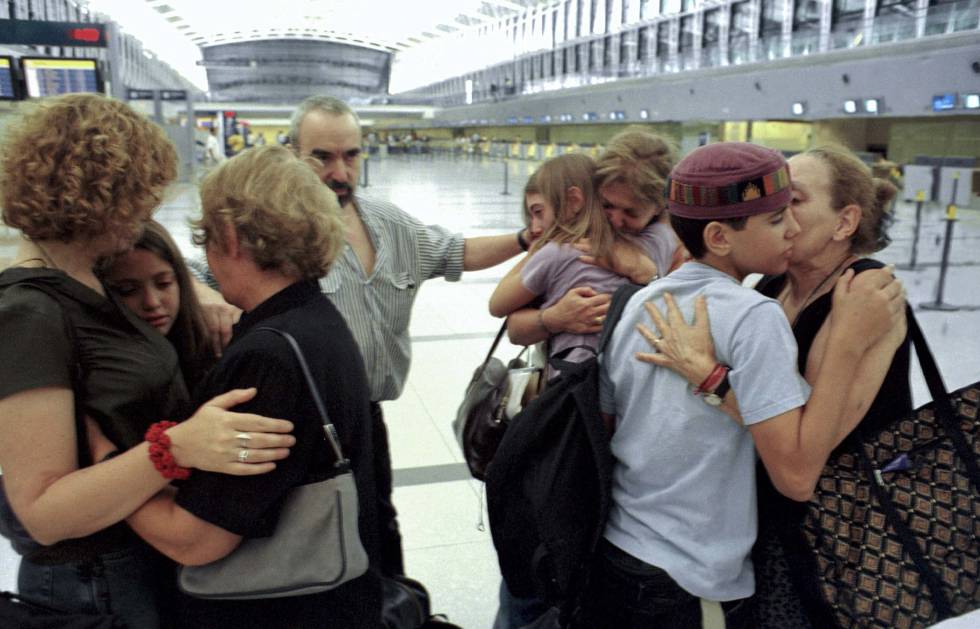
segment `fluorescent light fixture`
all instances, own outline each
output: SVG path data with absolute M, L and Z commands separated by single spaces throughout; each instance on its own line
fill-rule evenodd
M 550 123 L 552 118 L 551 115 L 545 115 L 541 117 L 541 122 L 546 123 Z
M 611 111 L 613 112 L 609 112 L 608 116 L 610 120 L 616 120 L 617 118 L 617 112 L 615 111 Z
M 882 108 L 882 103 L 881 99 L 875 98 L 870 99 L 865 99 L 863 103 L 865 112 L 871 114 L 879 114 Z
M 806 102 L 793 102 L 791 109 L 793 115 L 799 116 L 803 115 L 806 111 Z
M 645 109 L 641 109 L 639 113 L 639 118 L 645 120 L 649 118 L 649 110 Z
M 590 114 L 588 113 L 583 113 L 582 116 L 582 120 L 584 121 L 588 121 L 590 118 Z
M 857 112 L 857 102 L 854 100 L 845 100 L 843 106 L 845 113 L 852 114 Z
M 980 94 L 976 93 L 967 93 L 965 94 L 961 94 L 961 100 L 964 108 L 969 109 L 976 109 L 980 108 Z

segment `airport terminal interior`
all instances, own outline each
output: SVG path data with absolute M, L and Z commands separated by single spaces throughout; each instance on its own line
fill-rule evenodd
M 427 224 L 438 224 L 468 237 L 515 233 L 523 227 L 522 186 L 543 160 L 574 151 L 598 157 L 609 139 L 626 128 L 642 128 L 670 139 L 682 156 L 701 145 L 722 141 L 750 141 L 791 155 L 827 143 L 843 145 L 899 187 L 889 246 L 874 257 L 894 265 L 950 391 L 980 380 L 980 2 L 973 0 L 454 0 L 395 1 L 283 0 L 277 3 L 170 0 L 13 0 L 0 3 L 0 127 L 6 127 L 31 100 L 70 91 L 97 91 L 126 101 L 162 125 L 178 150 L 181 173 L 155 217 L 168 228 L 188 259 L 204 258 L 191 241 L 188 220 L 201 212 L 196 182 L 214 165 L 206 150 L 212 129 L 227 157 L 251 146 L 286 141 L 291 111 L 307 95 L 331 95 L 345 100 L 359 116 L 365 145 L 356 195 L 390 201 Z M 412 363 L 403 395 L 383 404 L 391 444 L 395 491 L 408 575 L 422 581 L 432 594 L 432 608 L 463 628 L 488 629 L 494 624 L 500 573 L 488 526 L 483 483 L 471 478 L 451 426 L 467 384 L 501 325 L 488 311 L 488 297 L 518 258 L 489 269 L 465 273 L 459 282 L 427 281 L 414 304 L 410 328 Z M 18 555 L 0 538 L 0 589 L 15 590 Z M 0 224 L 0 269 L 12 261 L 20 235 Z M 930 401 L 926 385 L 913 367 L 915 406 Z M 980 611 L 944 622 L 943 627 L 977 627 Z M 505 340 L 496 354 L 509 359 L 520 350 Z

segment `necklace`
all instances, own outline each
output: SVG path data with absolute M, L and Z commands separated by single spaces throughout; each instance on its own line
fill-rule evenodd
M 808 295 L 797 311 L 791 323 L 791 327 L 795 327 L 799 317 L 806 308 L 810 305 L 811 301 L 826 284 L 833 277 L 850 261 L 855 257 L 849 253 L 829 274 L 824 277 Z M 787 293 L 786 300 L 783 301 L 784 307 L 788 299 L 791 289 L 787 280 Z
M 12 261 L 9 267 L 16 267 L 24 265 L 30 263 L 34 262 L 38 262 L 46 266 L 47 262 L 43 258 L 39 257 L 32 257 L 30 258 L 20 259 Z

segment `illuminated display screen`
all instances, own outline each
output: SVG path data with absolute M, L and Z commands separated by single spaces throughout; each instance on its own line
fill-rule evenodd
M 34 58 L 22 58 L 21 62 L 29 97 L 43 97 L 69 93 L 86 92 L 96 93 L 100 90 L 95 59 Z
M 14 86 L 12 62 L 10 57 L 0 57 L 0 100 L 11 100 L 16 98 L 16 94 Z
M 951 93 L 936 95 L 933 98 L 933 103 L 932 107 L 933 111 L 942 111 L 954 109 L 956 106 L 956 95 Z

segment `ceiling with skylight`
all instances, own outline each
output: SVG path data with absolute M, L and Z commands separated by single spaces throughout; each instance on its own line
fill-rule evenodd
M 201 46 L 259 39 L 314 38 L 359 45 L 393 52 L 476 25 L 520 12 L 528 5 L 540 4 L 543 0 L 300 0 L 217 2 L 205 2 L 201 0 L 145 0 L 146 4 L 162 15 L 174 30 L 193 43 Z
M 208 81 L 202 61 L 201 48 L 233 43 L 288 39 L 333 42 L 395 53 L 451 35 L 460 35 L 468 29 L 521 13 L 529 6 L 553 4 L 556 0 L 275 0 L 237 0 L 233 2 L 210 0 L 82 0 L 91 10 L 103 14 L 142 42 L 146 50 L 171 66 L 200 88 L 207 89 Z

